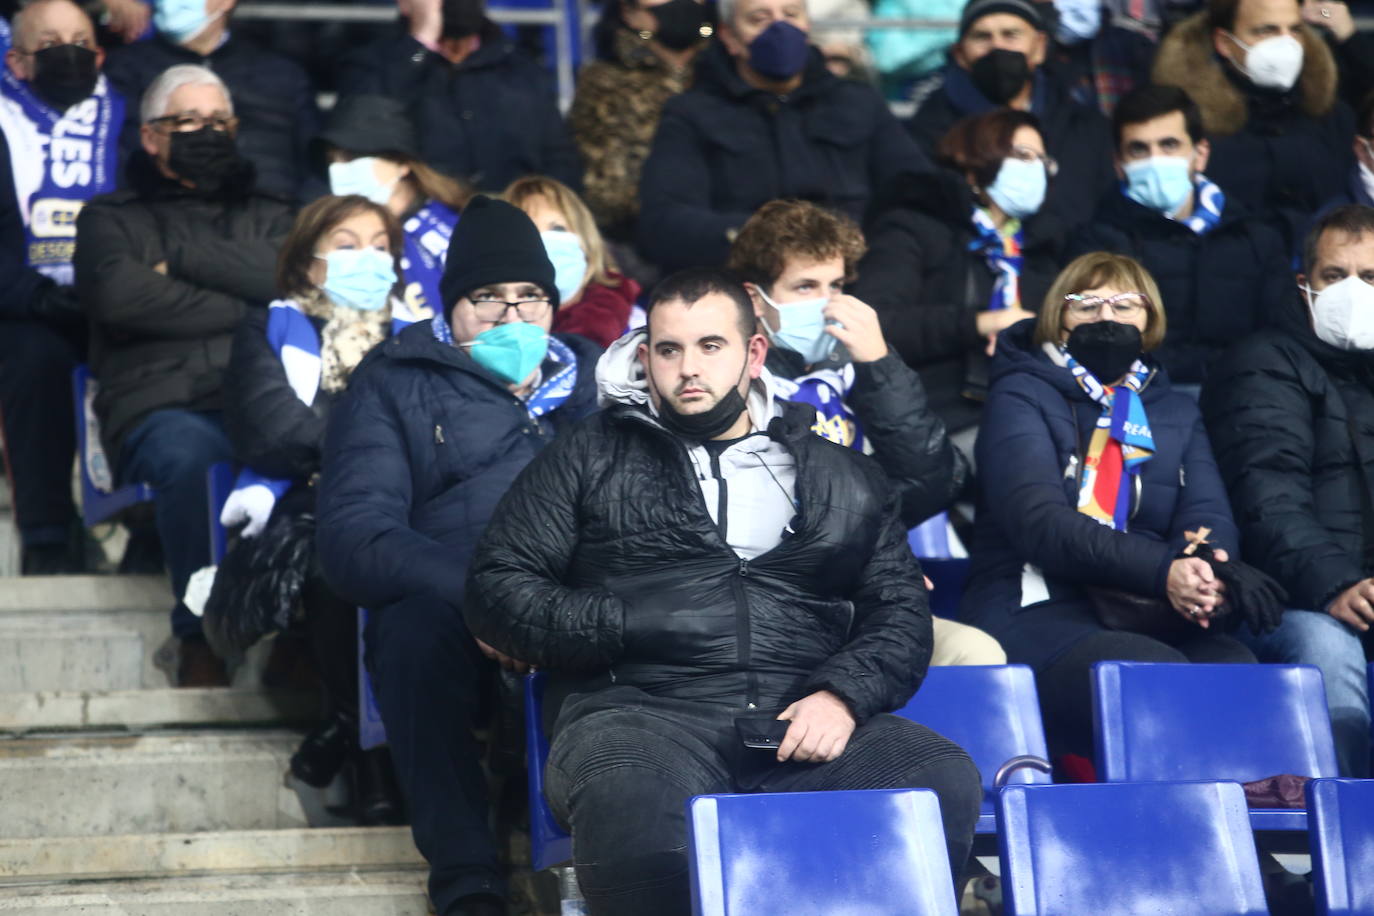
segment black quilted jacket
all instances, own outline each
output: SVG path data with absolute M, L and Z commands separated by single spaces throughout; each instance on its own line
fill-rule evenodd
M 932 635 L 927 597 L 884 475 L 873 461 L 811 433 L 812 409 L 789 404 L 767 431 L 796 455 L 799 514 L 781 545 L 752 560 L 741 560 L 724 541 L 707 510 L 683 445 L 640 409 L 619 406 L 592 417 L 542 451 L 508 491 L 481 541 L 470 572 L 464 616 L 474 635 L 514 657 L 595 683 L 636 686 L 653 695 L 742 707 L 777 708 L 822 688 L 843 697 L 859 720 L 899 707 L 915 692 L 930 662 Z

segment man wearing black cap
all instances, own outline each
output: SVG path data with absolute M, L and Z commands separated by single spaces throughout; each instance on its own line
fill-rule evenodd
M 555 94 L 546 73 L 533 61 L 525 57 L 484 14 L 484 0 L 400 0 L 405 31 L 381 39 L 344 57 L 340 67 L 339 88 L 344 94 L 381 93 L 405 102 L 421 132 L 421 157 L 443 171 L 485 190 L 498 191 L 523 174 L 542 173 L 580 189 L 582 168 L 578 154 L 557 107 Z
M 500 498 L 523 467 L 563 428 L 594 410 L 596 346 L 579 337 L 548 334 L 559 298 L 552 266 L 535 225 L 523 212 L 504 202 L 478 196 L 469 204 L 452 237 L 440 286 L 443 305 L 432 321 L 415 324 L 373 351 L 356 371 L 347 392 L 331 413 L 319 490 L 319 556 L 325 575 L 339 596 L 371 611 L 365 635 L 366 659 L 412 820 L 414 840 L 431 865 L 430 895 L 440 915 L 504 913 L 504 881 L 487 824 L 486 789 L 471 725 L 482 681 L 493 669 L 460 617 L 468 562 Z
M 1058 175 L 1050 184 L 1042 213 L 1054 213 L 1066 228 L 1088 219 L 1098 199 L 1114 182 L 1112 145 L 1108 121 L 1097 112 L 1072 100 L 1067 87 L 1044 70 L 1048 40 L 1040 4 L 1026 0 L 969 0 L 961 14 L 958 39 L 950 49 L 946 66 L 916 87 L 913 96 L 917 109 L 908 126 L 922 147 L 933 155 L 940 140 L 958 120 L 1002 106 L 1029 111 L 1038 118 L 1048 154 L 1059 163 Z

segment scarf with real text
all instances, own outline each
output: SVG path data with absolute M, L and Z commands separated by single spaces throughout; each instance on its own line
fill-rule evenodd
M 420 316 L 425 316 L 427 310 L 436 314 L 442 310 L 442 301 L 439 289 L 439 283 L 443 273 L 446 255 L 454 228 L 460 218 L 459 214 L 440 202 L 431 200 L 406 220 L 403 225 L 404 239 L 402 267 L 405 280 L 405 300 L 410 310 Z
M 1154 456 L 1154 444 L 1150 427 L 1139 394 L 1151 372 L 1140 359 L 1135 361 L 1122 384 L 1115 387 L 1105 387 L 1061 347 L 1068 368 L 1079 385 L 1103 410 L 1097 419 L 1083 464 L 1083 472 L 1079 487 L 1078 511 L 1117 531 L 1127 531 L 1135 479 L 1139 476 L 1144 463 Z

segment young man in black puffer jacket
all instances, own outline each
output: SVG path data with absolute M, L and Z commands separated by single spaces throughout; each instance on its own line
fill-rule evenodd
M 568 694 L 555 727 L 546 776 L 550 803 L 560 820 L 573 825 L 574 860 L 592 914 L 689 913 L 685 803 L 702 793 L 927 787 L 939 793 L 952 868 L 958 873 L 967 859 L 981 795 L 977 770 L 962 749 L 920 725 L 886 714 L 904 704 L 920 684 L 931 656 L 932 634 L 927 598 L 885 475 L 872 460 L 813 434 L 814 407 L 776 401 L 766 368 L 767 340 L 755 332 L 753 306 L 739 282 L 714 270 L 696 269 L 665 279 L 648 305 L 648 339 L 639 352 L 646 379 L 598 377 L 605 409 L 540 455 L 505 496 L 471 566 L 464 616 L 475 636 L 512 664 L 548 668 Z M 786 720 L 777 750 L 745 747 L 741 719 Z

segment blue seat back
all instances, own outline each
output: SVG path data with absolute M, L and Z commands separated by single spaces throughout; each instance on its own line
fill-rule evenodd
M 1283 773 L 1315 777 L 1338 776 L 1336 756 L 1320 672 L 1315 667 L 1294 665 L 1153 664 L 1103 661 L 1094 666 L 1093 681 L 1098 777 L 1110 782 L 1165 780 L 1223 779 L 1247 782 Z
M 83 522 L 89 527 L 100 523 L 136 504 L 153 501 L 155 494 L 151 487 L 142 483 L 116 487 L 114 483 L 114 469 L 101 444 L 99 424 L 93 405 L 97 385 L 86 365 L 76 365 L 72 373 L 73 411 L 80 469 Z
M 1336 779 L 1316 779 L 1307 785 L 1310 839 L 1317 912 L 1331 916 L 1351 916 L 1374 913 L 1374 780 Z
M 532 672 L 524 678 L 526 755 L 527 759 L 532 864 L 536 871 L 566 863 L 572 859 L 571 836 L 557 824 L 544 796 L 544 770 L 549 754 L 549 742 L 542 726 L 542 702 L 546 675 Z
M 986 793 L 992 793 L 995 772 L 1008 760 L 1021 755 L 1048 756 L 1033 672 L 1025 665 L 931 667 L 915 696 L 895 714 L 923 724 L 964 748 L 979 768 Z M 1050 783 L 1050 775 L 1031 769 L 1018 769 L 1008 780 L 1013 784 Z
M 768 913 L 825 914 L 861 912 L 870 916 L 955 916 L 957 911 L 937 798 L 931 790 L 894 790 L 698 796 L 688 801 L 689 853 L 694 913 L 698 916 L 755 916 Z
M 1188 916 L 1243 916 L 1267 913 L 1255 844 L 1241 786 L 1232 782 L 1155 783 L 1010 786 L 998 794 L 997 806 L 1004 912 L 1007 916 L 1062 916 L 1066 914 L 1184 914 Z

